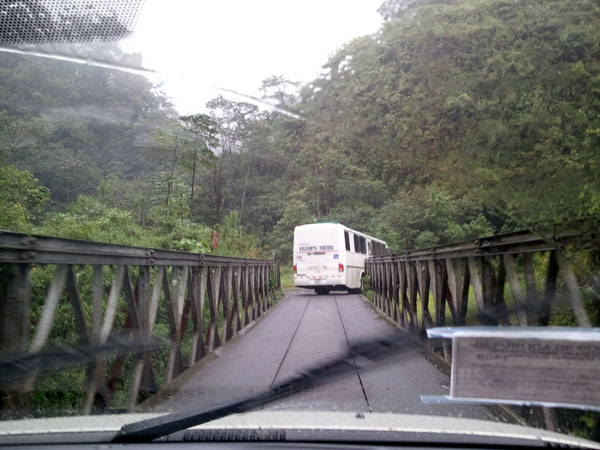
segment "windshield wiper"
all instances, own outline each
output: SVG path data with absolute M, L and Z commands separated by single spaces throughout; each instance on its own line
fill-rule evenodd
M 336 379 L 355 373 L 359 369 L 366 370 L 376 365 L 375 363 L 388 362 L 397 357 L 407 350 L 422 346 L 423 342 L 416 336 L 406 331 L 396 330 L 384 337 L 368 340 L 351 346 L 347 352 L 338 358 L 312 368 L 263 392 L 240 401 L 229 403 L 207 411 L 199 412 L 197 408 L 173 413 L 123 426 L 113 442 L 148 441 L 233 414 L 247 412 L 276 400 L 284 398 Z M 475 316 L 484 324 L 495 323 L 506 314 L 529 310 L 529 305 L 518 305 L 511 308 L 488 307 Z M 356 363 L 357 358 L 373 363 L 359 367 Z
M 207 411 L 199 412 L 197 408 L 173 413 L 123 426 L 112 442 L 141 442 L 148 441 L 233 414 L 247 412 L 261 406 L 306 390 L 327 382 L 355 373 L 359 368 L 356 362 L 356 358 L 368 361 L 366 365 L 360 367 L 361 371 L 372 366 L 382 367 L 378 363 L 386 362 L 401 355 L 406 351 L 414 348 L 417 338 L 405 332 L 393 332 L 388 336 L 359 343 L 350 347 L 348 351 L 340 357 L 309 369 L 302 373 L 263 392 L 240 401 L 229 403 Z M 418 345 L 422 345 L 420 340 Z
M 22 353 L 2 356 L 0 360 L 0 383 L 19 379 L 34 373 L 51 372 L 94 362 L 111 354 L 124 355 L 132 353 L 138 354 L 168 347 L 171 344 L 167 341 L 154 338 L 148 339 L 117 337 L 110 338 L 106 343 L 100 344 L 73 346 L 60 346 L 47 350 L 35 353 L 27 354 Z

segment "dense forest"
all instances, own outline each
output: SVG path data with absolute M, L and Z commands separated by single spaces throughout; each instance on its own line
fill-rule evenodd
M 199 106 L 197 114 L 180 116 L 158 86 L 139 75 L 27 56 L 3 54 L 0 60 L 0 229 L 210 253 L 211 229 L 221 230 L 219 253 L 243 256 L 275 255 L 289 263 L 293 226 L 317 220 L 335 220 L 388 241 L 393 250 L 413 249 L 524 228 L 541 232 L 582 231 L 599 215 L 600 113 L 600 5 L 594 0 L 386 0 L 379 9 L 384 21 L 378 33 L 353 39 L 331 55 L 318 78 L 303 86 L 276 75 L 262 82 L 263 102 L 278 106 L 274 110 L 221 97 Z
M 384 0 L 379 9 L 383 22 L 376 34 L 355 38 L 330 54 L 319 77 L 304 85 L 277 74 L 263 81 L 261 101 L 236 101 L 219 95 L 190 115 L 181 115 L 155 82 L 136 73 L 0 51 L 0 229 L 116 243 L 248 257 L 277 257 L 283 264 L 291 263 L 293 227 L 318 220 L 334 220 L 387 241 L 393 251 L 420 248 L 521 229 L 530 229 L 550 238 L 557 233 L 597 234 L 600 209 L 600 2 L 589 0 Z M 141 55 L 126 55 L 118 44 L 105 44 L 102 51 L 121 61 L 124 67 L 141 66 Z M 599 267 L 598 246 L 579 267 Z M 597 416 L 581 416 L 582 429 L 598 428 Z M 213 229 L 220 230 L 219 248 L 210 248 Z

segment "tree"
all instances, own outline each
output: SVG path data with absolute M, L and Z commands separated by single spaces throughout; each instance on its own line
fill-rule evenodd
M 293 199 L 288 201 L 283 213 L 282 218 L 278 221 L 273 230 L 271 241 L 271 248 L 275 249 L 277 259 L 285 263 L 290 263 L 292 259 L 293 241 L 293 235 L 295 226 L 314 222 L 315 216 L 309 212 L 307 206 L 301 200 Z
M 10 166 L 0 166 L 0 229 L 24 232 L 29 231 L 35 220 L 39 218 L 41 212 L 49 197 L 48 189 L 40 185 L 30 172 Z
M 575 2 L 523 1 L 511 3 L 501 0 L 391 2 L 385 2 L 386 7 L 402 7 L 394 19 L 386 22 L 378 35 L 354 39 L 333 55 L 326 65 L 327 73 L 305 88 L 303 94 L 304 108 L 326 128 L 356 141 L 369 152 L 368 168 L 393 192 L 404 192 L 436 182 L 459 194 L 470 193 L 485 205 L 513 218 L 524 227 L 540 231 L 583 231 L 580 227 L 586 218 L 598 223 L 598 151 L 598 107 L 596 97 L 600 72 L 596 42 L 599 36 L 600 8 L 596 2 L 585 0 Z M 410 14 L 400 12 L 406 5 Z
M 213 150 L 217 145 L 217 131 L 215 122 L 208 116 L 204 114 L 193 114 L 195 115 L 181 116 L 179 119 L 183 127 L 184 137 L 182 148 L 183 152 L 182 159 L 184 167 L 191 168 L 192 179 L 191 181 L 190 204 L 190 219 L 193 219 L 194 207 L 194 192 L 196 176 L 196 168 L 197 164 L 201 164 L 207 167 L 213 162 Z
M 141 77 L 94 67 L 8 54 L 0 58 L 0 152 L 9 164 L 29 170 L 49 189 L 56 206 L 63 207 L 81 193 L 92 194 L 104 175 L 114 173 L 124 177 L 133 178 L 151 169 L 155 163 L 156 144 L 151 135 L 154 129 L 164 126 L 172 112 L 166 99 L 156 91 L 151 83 Z
M 378 236 L 386 240 L 394 251 L 404 251 L 463 241 L 469 239 L 493 235 L 501 231 L 512 231 L 507 228 L 501 230 L 493 227 L 480 203 L 468 195 L 457 197 L 449 192 L 446 188 L 433 184 L 423 188 L 418 188 L 410 193 L 403 193 L 390 200 L 382 210 L 380 217 L 382 219 L 378 228 Z

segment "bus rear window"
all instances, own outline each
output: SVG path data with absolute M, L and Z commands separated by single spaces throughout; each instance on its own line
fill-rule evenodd
M 350 244 L 350 240 L 349 233 L 346 231 L 344 231 L 345 245 L 346 250 L 349 251 L 351 250 Z
M 367 253 L 366 242 L 365 238 L 363 237 L 361 237 L 359 238 L 360 242 L 360 253 L 365 254 Z

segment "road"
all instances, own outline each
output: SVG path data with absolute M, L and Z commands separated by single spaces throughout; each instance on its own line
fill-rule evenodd
M 253 327 L 217 351 L 216 355 L 181 386 L 178 392 L 152 410 L 174 411 L 189 407 L 210 408 L 258 393 L 312 366 L 339 356 L 348 350 L 348 346 L 365 339 L 388 335 L 393 328 L 374 312 L 371 306 L 358 295 L 340 293 L 318 296 L 311 291 L 297 290 L 287 293 L 284 299 Z M 339 381 L 330 383 L 263 406 L 266 409 L 315 410 L 363 412 L 386 412 L 441 415 L 486 419 L 494 418 L 486 408 L 477 406 L 429 405 L 420 402 L 420 395 L 448 394 L 450 380 L 427 360 L 422 349 L 416 345 L 392 363 L 352 374 Z

